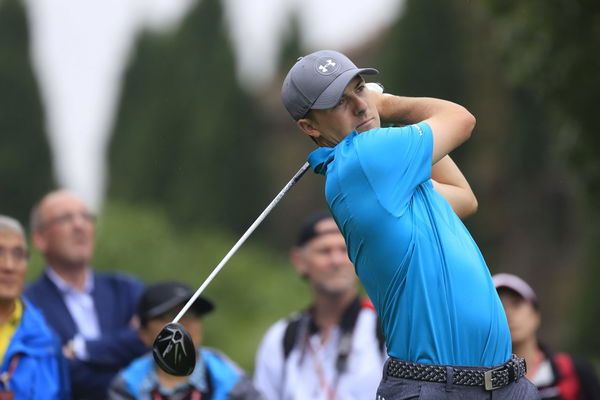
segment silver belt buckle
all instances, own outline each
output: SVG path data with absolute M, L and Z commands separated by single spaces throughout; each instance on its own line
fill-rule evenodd
M 493 383 L 492 378 L 492 374 L 493 372 L 501 369 L 502 368 L 496 368 L 498 369 L 493 369 L 489 370 L 484 373 L 484 386 L 486 391 L 492 391 L 500 388 L 503 386 L 494 386 Z

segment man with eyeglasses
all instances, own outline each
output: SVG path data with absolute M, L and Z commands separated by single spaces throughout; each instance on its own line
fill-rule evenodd
M 25 233 L 20 223 L 11 217 L 0 215 L 0 399 L 29 399 L 33 400 L 46 399 L 70 399 L 68 373 L 65 361 L 61 353 L 59 339 L 46 322 L 41 312 L 22 296 L 28 264 L 28 254 Z
M 27 287 L 26 294 L 31 301 L 42 310 L 49 323 L 57 332 L 63 342 L 63 353 L 69 360 L 72 384 L 73 399 L 105 399 L 109 383 L 119 370 L 147 351 L 131 323 L 135 313 L 136 305 L 143 290 L 143 285 L 138 279 L 118 273 L 97 273 L 90 264 L 94 251 L 95 219 L 81 199 L 71 192 L 60 190 L 45 195 L 32 210 L 31 219 L 32 242 L 44 257 L 46 265 L 44 272 L 38 279 Z

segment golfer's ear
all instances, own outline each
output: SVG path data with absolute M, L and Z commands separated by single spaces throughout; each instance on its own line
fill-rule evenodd
M 297 121 L 297 123 L 298 127 L 308 135 L 315 139 L 320 138 L 321 134 L 317 127 L 315 126 L 314 121 L 308 118 L 303 118 Z

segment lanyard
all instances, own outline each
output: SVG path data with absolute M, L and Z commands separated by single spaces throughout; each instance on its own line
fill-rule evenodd
M 335 393 L 337 389 L 337 385 L 339 381 L 339 372 L 336 368 L 336 372 L 333 385 L 328 384 L 324 369 L 318 354 L 313 347 L 309 340 L 307 340 L 307 346 L 312 356 L 319 379 L 319 383 L 321 387 L 326 394 L 328 400 L 335 400 Z
M 334 400 L 337 387 L 341 375 L 346 372 L 349 356 L 351 351 L 354 331 L 361 308 L 360 298 L 358 296 L 350 305 L 343 314 L 340 322 L 341 336 L 338 345 L 338 350 L 335 362 L 335 373 L 332 386 L 329 384 L 326 378 L 325 371 L 316 351 L 310 343 L 310 329 L 307 325 L 311 325 L 312 321 L 309 314 L 306 322 L 304 333 L 304 348 L 308 348 L 314 360 L 316 369 L 319 379 L 320 385 L 327 395 L 328 400 Z

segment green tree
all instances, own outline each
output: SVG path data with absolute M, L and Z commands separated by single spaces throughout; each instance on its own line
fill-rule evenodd
M 567 157 L 573 170 L 573 185 L 581 189 L 580 215 L 584 224 L 579 235 L 583 244 L 584 260 L 575 260 L 586 265 L 587 270 L 581 286 L 583 293 L 580 297 L 579 328 L 577 337 L 579 350 L 589 356 L 600 358 L 600 337 L 596 334 L 600 329 L 600 302 L 597 295 L 597 288 L 600 283 L 600 250 L 597 245 L 600 240 L 600 157 L 596 154 L 600 144 L 600 121 L 597 117 L 600 86 L 600 3 L 593 0 L 559 1 L 548 2 L 540 0 L 522 2 L 513 0 L 486 0 L 491 15 L 495 46 L 502 56 L 503 63 L 507 66 L 506 74 L 514 85 L 532 91 L 537 99 L 544 107 L 552 123 L 552 130 L 547 131 L 542 140 L 549 142 Z M 563 274 L 571 273 L 564 269 Z
M 126 75 L 122 100 L 110 149 L 110 196 L 137 202 L 160 205 L 179 226 L 218 224 L 237 229 L 249 224 L 249 215 L 258 215 L 261 189 L 263 185 L 260 156 L 257 149 L 263 127 L 259 114 L 252 101 L 241 89 L 236 79 L 234 58 L 224 25 L 221 7 L 218 0 L 205 0 L 198 3 L 176 30 L 169 33 L 143 32 Z
M 29 56 L 29 38 L 25 11 L 21 2 L 17 0 L 0 1 L 0 213 L 11 215 L 26 224 L 29 212 L 34 202 L 53 186 L 49 149 L 44 128 L 44 115 L 38 91 L 37 83 L 34 77 Z

